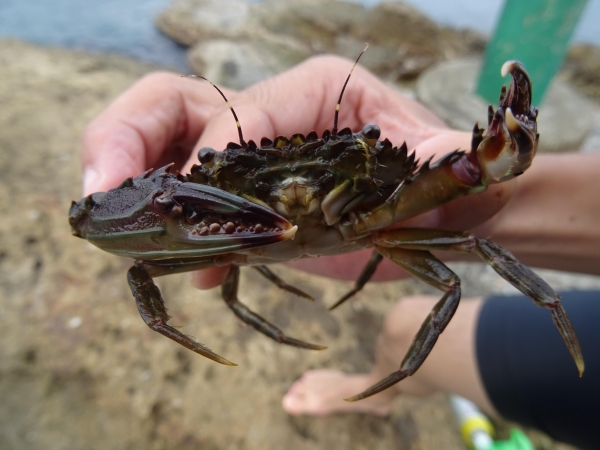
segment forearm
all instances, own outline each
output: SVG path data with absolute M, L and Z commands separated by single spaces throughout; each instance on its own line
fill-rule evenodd
M 532 266 L 600 275 L 600 154 L 565 154 L 561 155 L 538 155 L 532 166 L 518 181 L 516 190 L 504 208 L 490 220 L 475 230 L 477 235 L 487 237 L 504 246 L 512 252 L 524 263 Z

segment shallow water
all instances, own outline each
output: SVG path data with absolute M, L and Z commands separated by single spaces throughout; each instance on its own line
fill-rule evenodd
M 185 49 L 160 33 L 153 23 L 154 17 L 169 4 L 171 0 L 107 0 L 88 2 L 77 0 L 0 0 L 0 37 L 13 37 L 40 44 L 118 53 L 141 60 L 175 68 L 181 70 L 187 69 Z

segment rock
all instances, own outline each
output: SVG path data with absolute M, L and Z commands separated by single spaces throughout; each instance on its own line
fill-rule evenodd
M 224 38 L 228 39 L 237 38 L 244 34 L 246 23 L 250 9 L 248 2 L 243 0 L 174 0 L 169 7 L 159 14 L 156 19 L 156 24 L 159 29 L 177 42 L 187 46 L 191 46 L 200 41 L 206 39 Z
M 415 9 L 401 3 L 383 3 L 373 8 L 367 8 L 356 3 L 339 0 L 267 0 L 249 6 L 240 0 L 229 0 L 224 4 L 215 0 L 176 0 L 156 19 L 159 28 L 178 42 L 194 46 L 189 57 L 195 70 L 210 70 L 211 77 L 222 77 L 227 86 L 246 87 L 265 77 L 281 72 L 311 55 L 327 52 L 355 59 L 367 41 L 371 47 L 363 58 L 364 65 L 379 75 L 391 81 L 412 79 L 434 63 L 454 57 L 481 53 L 486 40 L 475 32 L 440 27 Z M 246 81 L 243 74 L 231 75 L 239 67 L 244 67 L 248 73 Z M 232 42 L 227 47 L 224 39 Z M 227 49 L 229 53 L 219 53 Z
M 276 73 L 268 68 L 255 46 L 250 43 L 239 43 L 226 40 L 209 40 L 196 45 L 188 53 L 188 60 L 193 72 L 201 74 L 217 85 L 240 90 L 269 77 Z
M 417 81 L 417 98 L 453 128 L 469 131 L 473 129 L 473 125 L 477 122 L 484 128 L 487 124 L 487 103 L 475 94 L 475 85 L 481 62 L 475 59 L 464 59 L 451 61 L 435 66 L 423 74 Z M 539 105 L 540 111 L 538 122 L 538 129 L 541 136 L 539 149 L 543 152 L 577 151 L 591 129 L 594 105 L 584 98 L 569 85 L 556 78 L 550 86 L 543 103 Z
M 389 81 L 411 81 L 432 65 L 447 60 L 483 54 L 487 38 L 472 30 L 458 30 L 438 25 L 411 6 L 398 2 L 383 2 L 372 8 L 366 8 L 358 4 L 341 0 L 268 0 L 253 4 L 243 0 L 173 0 L 172 4 L 156 18 L 157 27 L 176 41 L 192 48 L 188 57 L 196 71 L 210 67 L 210 76 L 225 80 L 225 85 L 240 88 L 287 69 L 310 55 L 327 52 L 354 59 L 367 41 L 371 47 L 362 59 L 363 65 Z M 587 95 L 599 100 L 600 48 L 580 43 L 571 48 L 560 75 Z M 245 67 L 247 80 L 243 74 L 232 75 L 239 67 Z M 238 44 L 225 47 L 224 39 Z M 219 49 L 226 49 L 232 53 L 219 54 Z
M 250 21 L 258 27 L 265 28 L 276 34 L 291 36 L 296 38 L 310 46 L 313 52 L 334 52 L 336 36 L 343 34 L 347 34 L 360 27 L 367 14 L 367 9 L 356 3 L 333 0 L 284 0 L 268 0 L 255 5 Z
M 355 37 L 390 49 L 391 55 L 390 59 L 395 63 L 394 72 L 400 78 L 413 78 L 434 63 L 449 59 L 480 53 L 484 50 L 486 40 L 480 35 L 471 31 L 459 31 L 449 28 L 440 26 L 411 6 L 400 2 L 385 2 L 379 4 L 370 11 L 361 23 L 361 27 L 354 32 Z
M 260 37 L 241 41 L 226 40 L 222 39 L 208 40 L 196 44 L 188 53 L 188 60 L 193 71 L 206 77 L 216 84 L 230 88 L 240 90 L 279 73 L 299 63 L 310 56 L 310 50 L 306 47 L 292 38 L 278 39 L 267 33 L 263 32 Z
M 395 52 L 384 46 L 374 43 L 369 43 L 368 49 L 363 55 L 360 60 L 360 65 L 365 67 L 384 78 L 386 78 L 390 81 L 395 81 L 400 77 L 397 71 L 401 67 L 407 67 L 399 61 L 403 60 L 400 48 Z M 365 40 L 350 35 L 344 34 L 337 37 L 335 41 L 335 54 L 351 60 L 355 60 L 365 45 Z M 409 65 L 411 64 L 408 60 L 403 61 Z
M 451 28 L 440 26 L 415 8 L 402 2 L 382 2 L 373 8 L 366 19 L 359 35 L 366 37 L 380 44 L 392 47 L 404 46 L 415 48 L 420 48 L 422 52 L 434 54 L 438 52 L 448 57 L 475 51 L 478 52 L 484 50 L 485 40 L 481 35 L 469 30 L 455 30 Z
M 569 50 L 567 56 L 562 66 L 560 75 L 569 81 L 583 93 L 589 96 L 595 100 L 600 102 L 600 47 L 589 44 L 575 44 Z

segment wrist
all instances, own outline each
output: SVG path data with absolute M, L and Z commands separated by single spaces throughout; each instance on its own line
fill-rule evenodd
M 474 231 L 479 236 L 485 236 L 505 247 L 525 264 L 552 269 L 600 274 L 600 213 L 597 196 L 600 191 L 600 180 L 597 167 L 600 167 L 600 155 L 592 154 L 563 154 L 561 155 L 541 155 L 537 157 L 532 166 L 523 176 L 516 180 L 515 192 L 507 203 L 497 214 Z

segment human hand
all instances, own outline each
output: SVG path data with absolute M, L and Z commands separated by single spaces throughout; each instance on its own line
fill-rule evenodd
M 237 130 L 229 109 L 210 84 L 170 74 L 148 75 L 123 94 L 88 126 L 83 138 L 82 151 L 85 194 L 109 189 L 121 183 L 126 177 L 135 176 L 147 169 L 174 162 L 182 172 L 187 172 L 196 160 L 196 151 L 205 146 L 221 149 L 230 141 L 238 142 Z M 335 105 L 344 81 L 350 71 L 351 63 L 339 58 L 327 56 L 314 58 L 278 76 L 255 85 L 240 93 L 223 90 L 239 117 L 245 137 L 257 141 L 263 136 L 272 137 L 316 130 L 319 134 L 332 127 Z M 341 104 L 339 126 L 357 130 L 367 123 L 376 123 L 382 129 L 381 138 L 386 137 L 396 145 L 406 140 L 409 149 L 417 149 L 418 157 L 423 160 L 434 154 L 441 156 L 457 148 L 470 149 L 470 134 L 451 130 L 425 108 L 384 84 L 359 66 L 352 77 Z M 460 199 L 408 221 L 413 226 L 452 229 L 472 229 L 496 213 L 511 196 L 513 182 L 492 186 L 484 194 Z M 351 255 L 343 255 L 291 263 L 299 268 L 339 278 L 355 278 L 362 269 L 369 253 L 365 251 Z M 194 274 L 194 283 L 197 287 L 209 288 L 221 283 L 228 268 L 213 268 Z M 402 276 L 402 271 L 388 260 L 380 265 L 373 279 L 388 279 Z

